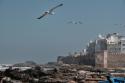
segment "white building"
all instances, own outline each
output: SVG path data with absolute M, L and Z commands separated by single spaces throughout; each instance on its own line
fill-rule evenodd
M 125 36 L 123 37 L 121 37 L 121 53 L 125 53 Z
M 107 50 L 107 42 L 105 38 L 103 37 L 101 36 L 103 35 L 98 35 L 98 38 L 96 39 L 95 46 L 95 52 L 98 52 L 103 50 Z
M 120 53 L 125 53 L 125 36 L 120 36 L 119 34 L 115 33 L 111 34 L 108 34 L 106 38 L 107 42 L 107 49 L 109 52 Z
M 100 51 L 107 50 L 108 52 L 117 53 L 125 53 L 125 36 L 122 36 L 117 33 L 113 33 L 111 34 L 107 34 L 107 35 L 103 37 L 102 35 L 98 35 L 98 38 L 93 42 L 89 42 L 88 46 L 87 47 L 87 52 L 91 53 L 89 54 L 94 54 L 94 52 L 99 52 Z
M 95 53 L 95 41 L 90 41 L 87 46 L 86 50 L 87 54 L 92 55 Z

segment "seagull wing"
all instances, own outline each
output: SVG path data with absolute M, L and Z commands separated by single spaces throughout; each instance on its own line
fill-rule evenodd
M 54 7 L 49 10 L 51 12 L 55 9 L 61 6 L 63 6 L 63 4 L 60 4 Z
M 42 18 L 48 14 L 46 11 L 44 14 L 37 18 L 37 19 L 41 19 Z

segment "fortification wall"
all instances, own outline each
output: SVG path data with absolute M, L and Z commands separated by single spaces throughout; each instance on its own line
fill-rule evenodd
M 78 56 L 67 56 L 62 58 L 62 56 L 60 60 L 58 57 L 58 62 L 60 62 L 60 61 L 66 64 L 79 64 L 90 65 L 95 66 L 95 56 L 93 55 L 82 55 Z
M 106 51 L 99 52 L 94 55 L 88 55 L 74 56 L 68 56 L 61 58 L 63 57 L 59 58 L 58 59 L 58 63 L 60 61 L 67 64 L 79 64 L 90 65 L 98 67 L 108 68 L 112 68 L 125 67 L 125 54 L 117 53 L 108 53 L 108 51 L 104 50 Z
M 125 54 L 119 53 L 108 53 L 108 51 L 101 51 L 103 52 L 96 53 L 95 56 L 96 56 L 95 61 L 95 66 L 98 67 L 108 68 L 112 68 L 125 67 Z
M 102 51 L 95 54 L 95 65 L 96 67 L 100 67 L 107 68 L 107 60 L 108 56 L 107 51 Z
M 108 62 L 108 67 L 114 68 L 121 67 L 125 67 L 125 54 L 117 53 L 108 53 L 107 64 Z

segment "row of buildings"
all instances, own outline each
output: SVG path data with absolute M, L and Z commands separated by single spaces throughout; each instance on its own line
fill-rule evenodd
M 59 56 L 57 60 L 60 63 L 75 64 L 82 64 L 95 66 L 106 67 L 125 67 L 125 59 L 124 61 L 125 57 L 125 36 L 122 36 L 117 33 L 113 33 L 111 34 L 106 34 L 105 36 L 99 35 L 98 36 L 94 41 L 90 41 L 86 47 L 87 48 L 82 51 L 82 52 L 71 54 L 70 55 L 63 57 L 65 56 Z M 122 57 L 122 61 L 121 59 Z
M 125 36 L 122 36 L 117 33 L 112 33 L 114 34 L 107 34 L 106 36 L 98 35 L 98 38 L 94 41 L 90 41 L 88 45 L 86 50 L 88 54 L 93 54 L 97 52 L 103 51 L 104 50 L 108 50 L 108 52 L 115 53 L 124 53 L 125 55 Z

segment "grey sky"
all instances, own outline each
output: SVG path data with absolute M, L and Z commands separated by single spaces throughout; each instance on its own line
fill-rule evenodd
M 99 33 L 105 34 L 108 33 L 117 32 L 123 35 L 125 35 L 124 33 L 125 27 L 118 26 L 114 26 L 114 24 L 125 24 L 125 0 L 0 0 L 0 63 L 12 63 L 23 62 L 27 60 L 31 60 L 35 61 L 39 63 L 45 63 L 49 61 L 56 61 L 57 56 L 65 56 L 70 52 L 81 51 L 86 45 L 89 41 L 95 39 Z M 63 6 L 54 10 L 56 14 L 47 16 L 40 20 L 36 19 L 38 17 L 45 11 L 61 3 L 65 4 Z M 79 20 L 83 22 L 83 24 L 77 24 L 79 25 L 71 24 L 67 24 L 68 21 L 73 21 L 71 20 L 79 21 Z

